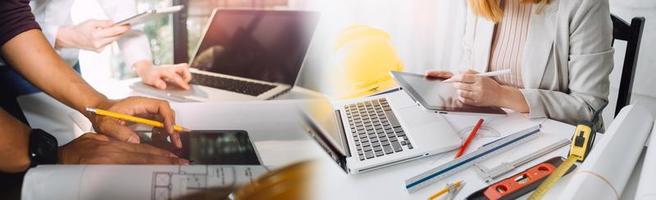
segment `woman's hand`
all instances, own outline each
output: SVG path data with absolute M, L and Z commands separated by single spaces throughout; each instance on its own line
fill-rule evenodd
M 508 86 L 503 86 L 490 77 L 478 76 L 476 71 L 470 70 L 463 73 L 455 75 L 444 81 L 447 82 L 453 82 L 454 86 L 457 90 L 458 99 L 462 102 L 466 104 L 478 106 L 495 106 L 509 108 L 515 111 L 523 113 L 529 112 L 528 104 L 520 90 L 516 88 Z
M 447 82 L 452 82 L 454 86 L 457 90 L 458 100 L 466 104 L 478 106 L 503 106 L 505 88 L 493 79 L 489 77 L 477 76 L 478 72 L 472 70 L 468 70 L 463 73 L 455 75 L 444 81 Z
M 123 114 L 144 117 L 163 122 L 165 131 L 170 135 L 171 141 L 176 147 L 181 148 L 182 146 L 178 133 L 174 131 L 173 127 L 175 123 L 175 113 L 171 108 L 169 104 L 165 101 L 142 97 L 130 97 L 120 100 L 106 100 L 95 107 L 97 108 Z M 95 130 L 100 133 L 107 135 L 120 141 L 126 141 L 132 143 L 139 143 L 140 141 L 138 135 L 131 129 L 126 126 L 127 122 L 117 119 L 96 115 L 89 115 L 89 118 L 93 124 Z
M 58 155 L 60 164 L 177 164 L 188 164 L 190 161 L 176 157 L 173 153 L 145 144 L 132 144 L 113 140 L 106 136 L 94 133 L 86 133 L 67 144 L 59 148 Z
M 188 64 L 184 63 L 173 65 L 166 65 L 154 66 L 148 61 L 143 61 L 135 63 L 135 69 L 137 73 L 145 84 L 150 85 L 154 87 L 162 90 L 167 88 L 169 83 L 180 88 L 187 90 L 191 88 L 188 83 L 191 79 L 191 75 L 189 71 L 189 67 Z
M 129 25 L 114 25 L 113 21 L 105 20 L 88 20 L 79 24 L 71 26 L 64 26 L 60 27 L 56 36 L 55 48 L 74 48 L 83 49 L 91 51 L 100 52 L 108 45 L 117 40 L 131 29 Z
M 477 106 L 495 106 L 509 108 L 518 112 L 524 113 L 529 111 L 528 105 L 523 95 L 519 89 L 507 86 L 503 86 L 490 77 L 485 77 L 477 76 L 478 72 L 471 70 L 469 70 L 462 73 L 456 74 L 446 71 L 430 71 L 426 73 L 426 77 L 430 77 L 446 79 L 445 82 L 451 82 L 457 90 L 457 97 L 459 101 L 465 104 Z

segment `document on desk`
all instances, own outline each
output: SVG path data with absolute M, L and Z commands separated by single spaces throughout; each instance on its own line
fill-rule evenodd
M 29 170 L 25 177 L 22 190 L 22 199 L 26 200 L 39 199 L 63 199 L 68 200 L 85 199 L 149 199 L 153 200 L 162 199 L 171 199 L 216 187 L 233 187 L 248 183 L 267 172 L 266 168 L 262 166 L 230 165 L 204 165 L 184 166 L 162 165 L 44 165 Z

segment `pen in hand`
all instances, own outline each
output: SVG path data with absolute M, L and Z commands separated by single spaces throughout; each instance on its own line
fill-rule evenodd
M 100 109 L 92 108 L 86 108 L 86 111 L 99 115 L 113 118 L 132 122 L 142 124 L 160 128 L 164 128 L 164 124 L 161 122 L 147 119 L 133 116 L 114 112 L 109 111 Z M 173 127 L 175 131 L 180 132 L 186 132 L 190 130 L 179 125 L 174 125 Z
M 511 70 L 509 69 L 506 69 L 502 70 L 495 71 L 489 72 L 474 74 L 480 77 L 493 77 L 507 74 L 511 73 Z M 457 82 L 452 79 L 453 77 L 443 81 L 443 83 L 448 83 Z

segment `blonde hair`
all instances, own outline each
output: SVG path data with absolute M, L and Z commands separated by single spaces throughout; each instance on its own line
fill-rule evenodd
M 495 22 L 498 22 L 502 20 L 504 12 L 499 3 L 500 0 L 468 0 L 469 5 L 472 10 L 478 15 L 488 19 Z M 542 6 L 546 5 L 546 4 L 550 3 L 550 0 L 518 0 L 523 3 L 527 3 L 542 4 Z M 513 0 L 508 0 L 511 1 Z

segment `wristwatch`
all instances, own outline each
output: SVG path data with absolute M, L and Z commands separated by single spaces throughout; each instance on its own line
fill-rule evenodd
M 29 148 L 29 156 L 31 161 L 30 168 L 38 165 L 45 164 L 56 164 L 58 161 L 58 144 L 56 138 L 51 135 L 45 131 L 38 129 L 32 129 L 30 133 Z

